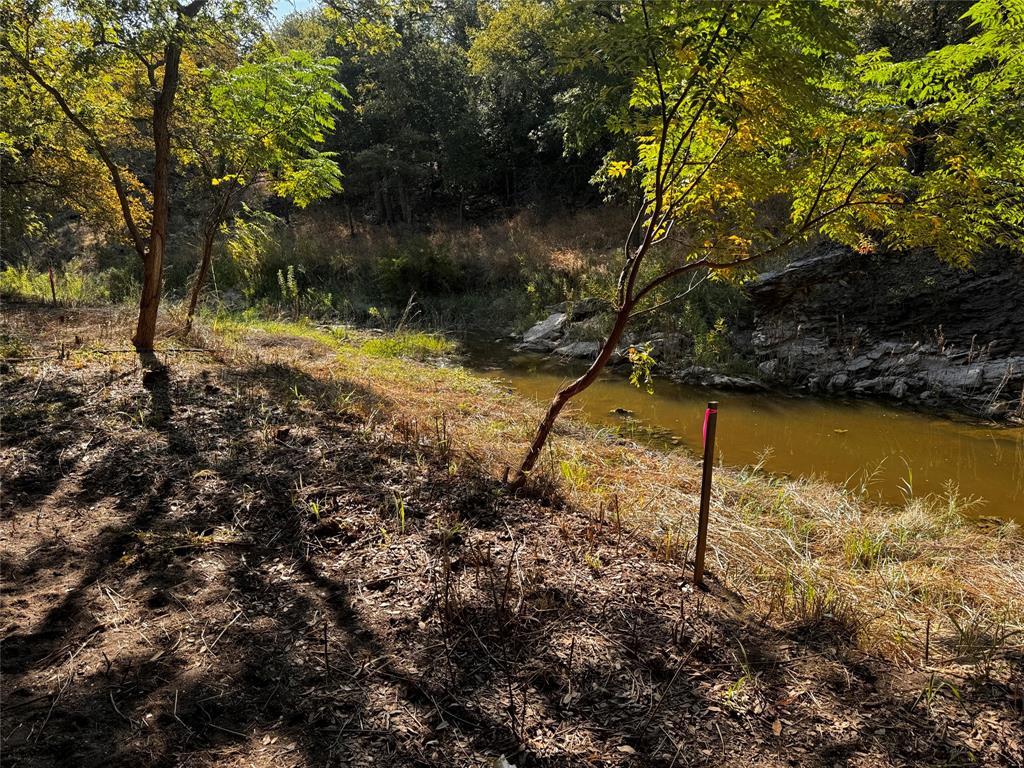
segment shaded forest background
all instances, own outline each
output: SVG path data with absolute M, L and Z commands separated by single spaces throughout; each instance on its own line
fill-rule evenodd
M 588 26 L 617 23 L 616 4 L 554 3 L 525 0 L 495 3 L 466 0 L 385 3 L 333 0 L 325 6 L 286 17 L 257 43 L 331 62 L 333 79 L 346 90 L 320 148 L 341 168 L 343 189 L 304 207 L 257 182 L 244 191 L 244 204 L 216 229 L 210 292 L 230 309 L 268 305 L 303 314 L 373 321 L 398 317 L 412 295 L 434 325 L 524 324 L 553 302 L 610 292 L 614 276 L 608 258 L 620 249 L 640 193 L 639 178 L 609 175 L 609 163 L 628 153 L 628 138 L 607 128 L 628 105 L 631 84 L 599 61 L 578 58 L 570 40 Z M 25 114 L 56 121 L 13 71 L 5 72 L 1 109 L 3 125 L 2 248 L 5 291 L 47 296 L 46 271 L 55 267 L 60 295 L 67 301 L 135 300 L 142 271 L 123 234 L 103 170 L 64 126 L 44 139 L 25 133 Z M 862 3 L 847 10 L 862 51 L 887 48 L 895 61 L 911 60 L 971 36 L 965 2 L 909 2 Z M 196 274 L 209 181 L 179 154 L 173 167 L 171 222 L 164 290 L 183 298 Z M 743 302 L 728 285 L 706 285 L 668 319 L 703 333 L 743 312 Z M 144 185 L 150 171 L 132 136 L 126 136 L 116 151 Z M 922 169 L 930 162 L 925 150 L 907 160 Z M 191 126 L 180 124 L 173 129 L 181 146 Z

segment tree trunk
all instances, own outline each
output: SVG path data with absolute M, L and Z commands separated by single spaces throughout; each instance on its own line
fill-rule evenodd
M 571 399 L 585 390 L 595 381 L 611 357 L 623 334 L 633 307 L 633 303 L 628 303 L 617 312 L 614 324 L 598 355 L 586 372 L 574 381 L 558 391 L 538 427 L 528 452 L 510 482 L 512 488 L 517 489 L 523 485 L 539 458 L 557 418 L 564 407 Z
M 171 157 L 169 121 L 178 84 L 181 49 L 177 42 L 172 41 L 165 47 L 165 67 L 162 87 L 154 103 L 153 115 L 154 162 L 152 223 L 148 247 L 143 260 L 143 281 L 137 329 L 132 339 L 133 344 L 139 352 L 152 352 L 154 345 L 157 319 L 162 288 L 162 271 L 167 239 L 169 212 L 170 163 Z
M 213 248 L 216 232 L 216 226 L 209 226 L 204 230 L 202 252 L 199 270 L 191 292 L 185 327 L 187 332 L 191 330 L 193 320 L 200 296 L 206 280 L 212 262 Z
M 390 179 L 384 184 L 382 197 L 385 214 L 385 221 L 389 226 L 395 222 L 393 211 Z

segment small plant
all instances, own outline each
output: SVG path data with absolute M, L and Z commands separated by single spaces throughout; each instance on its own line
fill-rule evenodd
M 683 536 L 679 529 L 678 525 L 674 526 L 666 526 L 663 531 L 657 546 L 657 553 L 660 558 L 666 562 L 675 562 L 677 561 L 685 563 L 688 559 L 690 544 L 689 540 L 686 541 L 685 547 L 681 547 Z
M 587 468 L 576 458 L 569 460 L 562 460 L 559 464 L 560 471 L 563 477 L 572 486 L 573 490 L 577 491 L 584 487 L 587 476 Z
M 455 513 L 451 515 L 439 517 L 436 522 L 436 526 L 440 542 L 444 547 L 455 541 L 464 532 L 464 525 Z
M 649 395 L 654 393 L 652 374 L 652 370 L 656 363 L 651 354 L 652 347 L 649 343 L 641 347 L 631 346 L 626 354 L 632 366 L 629 382 L 638 388 L 644 389 Z
M 316 318 L 323 318 L 331 315 L 334 311 L 334 298 L 330 292 L 318 290 L 314 288 L 307 288 L 302 297 L 301 305 L 306 315 Z
M 296 271 L 294 265 L 288 265 L 286 270 L 278 270 L 277 277 L 281 298 L 285 305 L 290 306 L 292 318 L 297 320 L 301 313 L 300 291 L 296 277 Z
M 745 693 L 748 685 L 748 680 L 746 676 L 740 676 L 737 680 L 729 685 L 725 690 L 723 694 L 724 701 L 734 707 L 738 707 L 746 697 Z
M 959 702 L 961 699 L 959 689 L 947 681 L 938 679 L 933 672 L 914 703 L 915 707 L 923 703 L 928 714 L 931 715 L 934 701 L 946 690 Z
M 314 499 L 306 503 L 307 509 L 318 524 L 321 520 L 321 514 L 322 512 L 320 503 Z
M 697 365 L 711 367 L 721 364 L 728 357 L 727 336 L 727 328 L 724 318 L 719 317 L 715 322 L 712 328 L 702 334 L 695 336 L 694 341 L 694 360 Z
M 4 359 L 18 357 L 26 354 L 29 348 L 22 340 L 5 332 L 0 332 L 0 359 Z
M 913 472 L 912 468 L 905 458 L 902 458 L 906 471 L 905 477 L 900 478 L 898 485 L 901 494 L 904 498 L 905 502 L 909 503 L 914 498 L 914 487 Z
M 950 613 L 949 618 L 954 630 L 952 649 L 955 655 L 959 658 L 982 663 L 984 667 L 989 666 L 994 657 L 1016 639 L 1024 636 L 1024 625 L 1012 623 L 1005 616 L 995 615 L 986 615 L 980 612 L 971 611 L 965 608 L 959 616 Z
M 392 503 L 399 522 L 399 530 L 402 535 L 404 535 L 406 531 L 406 508 L 405 501 L 397 494 L 393 494 L 392 499 Z
M 874 532 L 862 528 L 850 532 L 844 544 L 844 554 L 847 561 L 851 566 L 868 569 L 873 567 L 886 558 L 888 548 L 884 540 L 886 532 Z
M 584 563 L 595 573 L 599 573 L 604 566 L 599 554 L 587 552 L 583 556 Z

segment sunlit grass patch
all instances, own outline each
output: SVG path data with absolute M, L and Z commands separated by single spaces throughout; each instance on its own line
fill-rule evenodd
M 36 269 L 29 265 L 7 265 L 0 273 L 0 294 L 44 302 L 51 302 L 54 292 L 58 302 L 67 305 L 101 304 L 111 300 L 111 295 L 109 285 L 103 274 L 87 269 L 79 259 L 70 261 L 54 273 L 54 285 L 52 290 L 48 271 Z
M 376 357 L 397 357 L 419 359 L 440 356 L 451 352 L 454 348 L 453 344 L 440 335 L 418 332 L 403 332 L 372 338 L 362 343 L 360 350 L 365 354 Z
M 890 556 L 891 549 L 889 544 L 890 532 L 886 530 L 877 531 L 866 528 L 857 528 L 852 530 L 847 534 L 844 544 L 844 555 L 848 564 L 852 567 L 870 569 Z

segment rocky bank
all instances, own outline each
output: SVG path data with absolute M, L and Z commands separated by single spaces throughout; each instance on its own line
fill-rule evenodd
M 808 391 L 871 396 L 998 419 L 1024 417 L 1024 261 L 1007 253 L 993 253 L 977 260 L 969 271 L 942 264 L 926 253 L 863 255 L 829 244 L 778 270 L 764 273 L 746 286 L 755 311 L 747 348 L 764 380 L 803 387 Z
M 750 388 L 773 386 L 831 395 L 879 398 L 935 410 L 956 411 L 988 419 L 1024 422 L 1024 259 L 1004 252 L 987 254 L 966 270 L 942 264 L 929 254 L 862 254 L 827 243 L 782 267 L 763 273 L 745 285 L 752 309 L 750 322 L 732 330 L 732 344 L 757 370 L 756 378 L 732 376 L 686 363 L 685 340 L 664 334 L 649 339 L 631 338 L 626 343 L 651 341 L 662 372 L 673 378 L 719 387 Z M 517 349 L 571 358 L 590 359 L 597 353 L 600 324 L 605 323 L 609 306 L 597 298 L 552 307 L 549 316 L 526 331 Z M 615 362 L 623 362 L 625 349 L 618 352 Z

